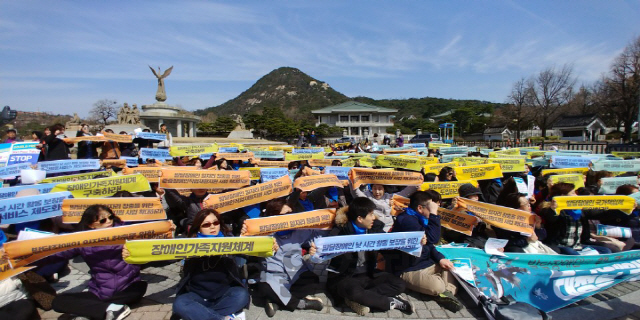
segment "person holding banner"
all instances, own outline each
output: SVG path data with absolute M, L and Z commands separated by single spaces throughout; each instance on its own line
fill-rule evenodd
M 174 221 L 181 221 L 180 225 L 182 230 L 186 231 L 188 226 L 192 223 L 195 217 L 203 208 L 203 201 L 209 194 L 208 189 L 191 189 L 191 194 L 188 196 L 183 196 L 175 189 L 161 189 L 164 191 L 163 198 L 166 202 L 169 208 L 168 213 L 169 218 Z
M 98 159 L 98 154 L 97 149 L 99 145 L 93 141 L 79 141 L 78 144 L 77 155 L 77 159 Z M 89 136 L 94 136 L 90 133 L 88 124 L 81 124 L 81 128 L 76 132 L 76 137 Z
M 364 316 L 373 308 L 384 311 L 392 309 L 399 310 L 407 314 L 413 314 L 413 305 L 401 295 L 405 288 L 405 282 L 400 278 L 390 273 L 376 270 L 378 251 L 355 252 L 345 253 L 333 258 L 330 263 L 329 269 L 334 270 L 330 274 L 327 284 L 327 288 L 333 297 L 343 299 L 348 306 L 359 315 Z M 339 209 L 336 214 L 335 225 L 329 236 L 347 235 L 356 236 L 361 234 L 378 233 L 383 233 L 384 224 L 377 219 L 374 212 L 376 205 L 371 199 L 364 197 L 356 197 L 349 206 Z
M 505 239 L 509 241 L 504 248 L 504 252 L 530 253 L 553 254 L 557 254 L 559 249 L 547 246 L 541 242 L 546 239 L 547 234 L 546 230 L 542 225 L 542 220 L 539 216 L 534 214 L 535 218 L 534 234 L 529 236 L 523 235 L 517 232 L 507 230 L 496 227 L 492 227 L 496 234 L 496 238 Z M 502 197 L 500 202 L 496 203 L 499 205 L 524 211 L 531 212 L 531 205 L 525 194 L 515 192 Z
M 158 144 L 158 149 L 169 149 L 172 145 L 172 135 L 167 129 L 167 125 L 163 123 L 160 125 L 160 129 L 157 133 L 165 134 L 166 135 L 166 139 Z
M 121 154 L 120 146 L 118 142 L 112 141 L 107 141 L 99 143 L 99 146 L 101 146 L 101 153 L 99 157 L 99 159 L 103 160 L 106 159 L 119 159 Z M 104 132 L 114 134 L 113 130 L 107 128 Z
M 0 319 L 25 320 L 40 319 L 35 301 L 30 296 L 21 280 L 16 275 L 0 281 Z
M 457 181 L 456 177 L 455 176 L 455 172 L 453 168 L 451 167 L 446 166 L 441 169 L 438 175 L 439 180 L 437 180 L 441 182 L 452 181 Z
M 51 130 L 52 134 L 46 135 L 43 140 L 47 148 L 46 161 L 71 159 L 70 154 L 69 148 L 73 147 L 73 144 L 67 144 L 63 139 L 67 137 L 64 135 L 65 127 L 61 124 L 56 124 L 51 126 Z
M 399 192 L 395 193 L 387 193 L 384 185 L 380 184 L 363 185 L 359 188 L 353 188 L 353 184 L 350 182 L 349 187 L 350 185 L 351 192 L 354 198 L 359 197 L 365 197 L 371 200 L 375 205 L 374 213 L 377 219 L 384 224 L 384 232 L 388 232 L 392 227 L 394 222 L 391 213 L 391 206 L 390 201 L 393 197 L 395 195 L 401 196 L 407 198 L 420 189 L 420 186 L 408 186 Z
M 221 255 L 219 256 L 206 256 L 186 259 L 183 268 L 183 275 L 176 288 L 176 298 L 173 304 L 173 313 L 185 320 L 216 319 L 234 319 L 243 309 L 249 305 L 250 297 L 248 290 L 241 278 L 239 268 L 232 256 Z M 203 209 L 196 214 L 187 235 L 190 238 L 232 237 L 231 232 L 222 221 L 219 213 L 213 209 Z

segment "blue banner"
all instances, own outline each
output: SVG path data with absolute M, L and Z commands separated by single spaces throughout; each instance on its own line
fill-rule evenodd
M 591 157 L 559 156 L 551 156 L 551 163 L 550 168 L 580 168 L 589 167 L 591 161 L 595 158 Z
M 138 161 L 138 157 L 133 157 L 121 156 L 120 159 L 125 159 L 126 161 L 126 166 L 129 167 L 136 167 L 139 165 Z
M 26 170 L 31 169 L 31 167 L 29 163 L 20 163 L 16 164 L 10 165 L 3 167 L 0 168 L 0 179 L 11 179 L 17 176 L 20 176 L 20 171 L 22 170 Z
M 463 157 L 467 157 L 468 155 L 468 153 L 463 153 L 459 154 L 454 153 L 450 154 L 444 154 L 441 156 L 441 160 L 440 163 L 447 163 L 452 162 L 454 158 Z
M 262 183 L 277 179 L 281 177 L 286 176 L 290 173 L 289 172 L 287 168 L 262 168 L 260 169 L 261 177 L 261 181 Z
M 219 153 L 236 153 L 238 152 L 238 148 L 236 147 L 219 147 L 218 152 Z
M 324 153 L 324 148 L 318 147 L 320 148 L 293 148 L 292 153 L 293 154 L 301 154 L 320 153 Z
M 12 144 L 11 151 L 8 161 L 8 165 L 20 163 L 26 163 L 35 164 L 38 162 L 38 158 L 41 152 L 40 150 L 36 148 L 39 142 L 24 142 Z
M 426 144 L 424 143 L 407 143 L 409 144 L 404 144 L 404 147 L 413 148 L 422 148 L 426 147 Z
M 136 138 L 137 138 L 162 141 L 166 140 L 166 134 L 158 133 L 144 132 L 140 132 L 136 134 Z
M 141 148 L 140 151 L 139 156 L 145 163 L 147 159 L 153 159 L 161 161 L 168 160 L 170 160 L 174 159 L 170 156 L 169 151 L 169 149 L 165 149 L 145 148 Z
M 345 167 L 327 166 L 329 167 L 325 167 L 325 169 L 324 173 L 327 174 L 332 174 L 336 176 L 339 180 L 349 180 L 348 174 L 352 167 Z
M 439 251 L 449 260 L 455 260 L 459 258 L 469 258 L 473 266 L 473 276 L 478 289 L 486 296 L 497 299 L 503 296 L 511 295 L 515 300 L 528 303 L 546 312 L 553 311 L 576 302 L 624 281 L 637 277 L 640 272 L 640 251 L 636 250 L 604 255 L 579 256 L 514 253 L 506 253 L 506 257 L 492 256 L 479 249 L 471 248 L 451 248 L 437 247 Z
M 41 220 L 62 215 L 62 200 L 72 198 L 70 191 L 45 194 L 0 200 L 0 223 L 5 224 L 13 224 Z
M 47 174 L 52 173 L 70 172 L 86 170 L 96 170 L 100 169 L 100 159 L 78 159 L 76 160 L 61 160 L 38 162 L 38 170 L 43 170 L 47 172 Z
M 395 232 L 393 233 L 382 233 L 338 236 L 324 237 L 319 238 L 314 241 L 317 248 L 317 253 L 312 257 L 316 261 L 322 261 L 327 260 L 344 253 L 351 252 L 387 250 L 401 250 L 409 254 L 420 257 L 422 250 L 421 240 L 425 234 L 424 232 Z
M 259 150 L 257 151 L 253 151 L 254 155 L 255 158 L 260 159 L 284 159 L 284 152 L 281 150 L 275 151 Z
M 0 200 L 5 199 L 11 198 L 15 197 L 18 191 L 28 189 L 34 189 L 38 190 L 42 194 L 49 193 L 54 186 L 59 183 L 48 183 L 46 184 L 42 184 L 28 185 L 12 187 L 4 188 L 0 188 Z

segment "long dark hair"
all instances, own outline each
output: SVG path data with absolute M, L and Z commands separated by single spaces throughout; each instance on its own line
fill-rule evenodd
M 438 176 L 440 182 L 449 181 L 455 181 L 455 180 L 452 176 L 451 180 L 449 180 L 447 179 L 447 175 L 454 172 L 453 168 L 448 166 L 446 166 L 442 168 Z
M 80 221 L 76 227 L 77 231 L 82 231 L 91 230 L 90 225 L 97 221 L 99 217 L 99 213 L 102 211 L 105 211 L 114 216 L 113 222 L 115 226 L 116 223 L 121 223 L 121 219 L 115 215 L 111 209 L 105 205 L 100 204 L 96 204 L 90 206 L 86 208 L 82 216 Z
M 220 224 L 220 231 L 226 236 L 231 235 L 231 231 L 228 228 L 226 224 L 224 224 L 222 218 L 220 214 L 217 210 L 210 208 L 206 208 L 201 210 L 196 214 L 187 234 L 187 237 L 191 238 L 196 236 L 200 229 L 200 227 L 207 216 L 213 214 L 216 218 Z
M 218 158 L 220 159 L 216 159 L 215 162 L 216 166 L 218 166 L 219 170 L 232 170 L 232 167 L 230 165 L 229 161 L 228 161 L 224 158 Z M 227 164 L 226 168 L 220 168 L 220 167 L 224 161 L 225 163 L 225 160 Z
M 556 196 L 562 196 L 566 195 L 570 192 L 575 189 L 575 188 L 574 184 L 570 183 L 559 182 L 559 183 L 554 184 L 551 188 L 549 193 L 549 197 L 552 198 Z

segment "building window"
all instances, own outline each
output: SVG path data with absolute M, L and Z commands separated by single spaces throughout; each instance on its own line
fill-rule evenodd
M 360 135 L 359 129 L 361 128 L 357 127 L 351 127 L 351 131 L 350 134 L 353 135 Z
M 361 121 L 364 122 L 369 122 L 369 116 L 361 116 Z
M 350 118 L 350 122 L 359 122 L 359 116 L 351 116 Z
M 347 116 L 340 116 L 340 122 L 348 122 L 349 117 Z

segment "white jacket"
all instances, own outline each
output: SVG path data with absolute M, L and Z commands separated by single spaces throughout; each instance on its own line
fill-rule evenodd
M 359 188 L 355 188 L 350 184 L 351 189 L 353 197 L 366 197 L 373 201 L 376 206 L 376 209 L 374 209 L 374 213 L 377 219 L 385 223 L 384 231 L 387 232 L 390 230 L 394 222 L 393 217 L 391 214 L 391 209 L 390 201 L 393 197 L 394 194 L 384 193 L 384 195 L 379 199 L 375 199 L 371 191 L 367 189 L 368 190 L 363 191 Z M 401 191 L 395 194 L 401 196 L 406 197 L 410 197 L 414 193 L 419 190 L 419 186 L 408 186 Z
M 169 131 L 168 136 L 169 134 L 169 139 L 167 140 L 160 141 L 157 146 L 158 147 L 171 147 L 172 145 L 172 135 Z M 158 131 L 155 133 L 163 133 L 159 131 Z
M 14 277 L 10 277 L 0 282 L 0 308 L 14 301 L 26 298 L 27 296 L 26 292 L 23 287 L 21 282 L 18 278 Z

